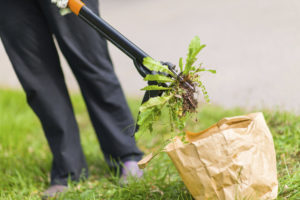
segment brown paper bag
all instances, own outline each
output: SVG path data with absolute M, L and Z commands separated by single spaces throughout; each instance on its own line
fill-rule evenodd
M 225 118 L 209 128 L 199 133 L 193 133 L 187 132 L 187 140 L 191 143 L 183 144 L 179 138 L 173 138 L 175 139 L 164 148 L 173 162 L 186 186 L 192 195 L 196 200 L 211 199 L 231 200 L 246 199 L 275 199 L 277 195 L 278 186 L 276 164 L 276 158 L 272 136 L 266 123 L 262 113 L 255 113 L 247 115 L 229 118 Z M 144 162 L 150 161 L 149 157 Z M 141 161 L 141 164 L 146 164 Z

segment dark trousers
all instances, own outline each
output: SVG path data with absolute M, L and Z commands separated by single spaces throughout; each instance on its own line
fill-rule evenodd
M 109 165 L 113 166 L 111 159 L 124 162 L 128 160 L 139 160 L 143 154 L 136 146 L 135 139 L 131 136 L 134 129 L 134 121 L 125 99 L 119 82 L 116 76 L 108 53 L 106 41 L 91 28 L 75 15 L 60 16 L 59 10 L 55 5 L 51 5 L 50 0 L 0 0 L 0 36 L 7 53 L 13 65 L 15 71 L 26 93 L 28 103 L 34 111 L 40 120 L 53 155 L 53 161 L 51 175 L 51 184 L 67 184 L 67 179 L 78 180 L 84 171 L 87 177 L 87 167 L 81 146 L 78 126 L 75 119 L 73 110 L 65 83 L 58 56 L 52 37 L 54 35 L 63 54 L 67 60 L 79 84 L 93 125 L 100 143 L 105 159 Z M 98 0 L 87 0 L 85 4 L 98 14 Z

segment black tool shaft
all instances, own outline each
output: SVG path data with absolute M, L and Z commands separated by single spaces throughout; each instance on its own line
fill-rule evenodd
M 135 63 L 139 63 L 141 65 L 136 65 L 136 67 L 139 73 L 144 77 L 148 74 L 151 74 L 151 71 L 142 65 L 144 57 L 150 57 L 142 50 L 132 42 L 115 29 L 109 24 L 104 20 L 92 12 L 88 7 L 84 6 L 83 6 L 80 11 L 78 16 L 80 17 L 89 24 L 103 36 L 111 42 L 127 55 L 131 58 L 132 58 Z

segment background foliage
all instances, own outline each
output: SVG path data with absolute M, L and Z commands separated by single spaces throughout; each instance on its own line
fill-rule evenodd
M 0 199 L 21 199 L 40 199 L 41 192 L 49 186 L 49 173 L 51 161 L 51 155 L 38 120 L 26 105 L 24 92 L 0 89 Z M 71 183 L 70 191 L 60 198 L 63 199 L 167 199 L 192 199 L 167 155 L 162 154 L 155 158 L 145 170 L 145 178 L 139 182 L 132 181 L 126 186 L 121 186 L 118 182 L 118 178 L 110 172 L 105 163 L 81 97 L 75 93 L 72 98 L 77 120 L 80 126 L 82 143 L 89 167 L 90 177 L 87 181 L 77 184 Z M 279 199 L 300 199 L 300 117 L 292 113 L 266 110 L 264 113 L 273 135 L 277 154 L 277 161 L 279 185 Z M 224 109 L 220 107 L 207 105 L 201 108 L 199 115 L 199 129 L 205 128 L 226 116 L 233 116 L 250 112 L 242 109 Z M 162 145 L 160 137 L 169 137 L 162 122 L 153 128 L 158 134 L 149 134 L 139 135 L 138 144 L 145 153 L 149 153 Z M 140 101 L 129 98 L 129 104 L 134 115 L 138 112 Z

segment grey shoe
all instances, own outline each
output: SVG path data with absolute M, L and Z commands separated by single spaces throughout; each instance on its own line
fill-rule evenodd
M 46 190 L 43 192 L 42 199 L 46 199 L 57 196 L 62 193 L 67 191 L 68 187 L 64 185 L 53 185 L 51 186 Z
M 128 178 L 131 177 L 138 179 L 142 177 L 143 175 L 143 171 L 140 169 L 139 168 L 136 161 L 127 161 L 123 163 L 123 166 L 121 176 L 121 182 L 125 184 L 128 183 Z

